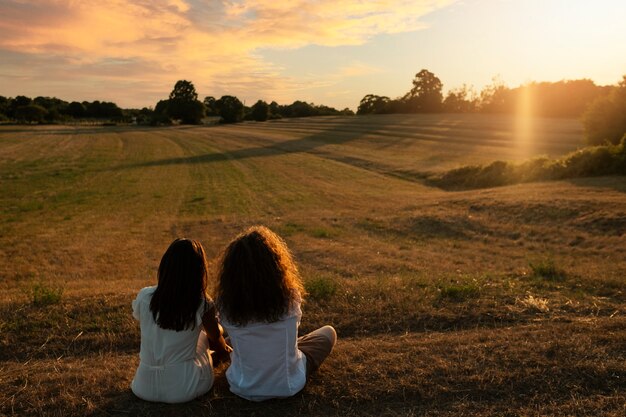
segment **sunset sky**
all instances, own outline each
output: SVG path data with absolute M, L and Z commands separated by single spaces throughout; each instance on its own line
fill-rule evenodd
M 0 95 L 54 96 L 70 101 L 112 100 L 122 107 L 154 106 L 158 100 L 166 98 L 178 79 L 192 80 L 200 96 L 235 95 L 250 105 L 259 99 L 287 104 L 297 99 L 335 107 L 356 109 L 361 98 L 368 93 L 398 97 L 409 90 L 415 73 L 424 68 L 434 72 L 443 82 L 445 90 L 467 84 L 479 90 L 497 77 L 510 87 L 533 81 L 590 78 L 598 84 L 616 84 L 626 72 L 626 0 L 388 0 L 384 1 L 330 0 L 304 1 L 253 0 L 244 1 L 177 0 L 0 0 Z

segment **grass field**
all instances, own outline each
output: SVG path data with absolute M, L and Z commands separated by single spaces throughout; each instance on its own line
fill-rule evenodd
M 536 119 L 530 141 L 519 139 L 515 120 L 506 116 L 391 115 L 385 116 L 299 119 L 214 127 L 0 127 L 0 415 L 328 415 L 529 416 L 552 415 L 623 416 L 626 412 L 626 177 L 605 177 L 450 192 L 426 185 L 425 176 L 463 165 L 544 155 L 556 158 L 581 146 L 582 133 L 578 121 Z M 139 360 L 139 330 L 130 313 L 130 304 L 140 287 L 154 284 L 159 259 L 173 238 L 183 236 L 200 239 L 212 260 L 242 228 L 263 223 L 282 235 L 294 252 L 309 291 L 301 327 L 304 333 L 329 322 L 340 334 L 336 349 L 302 393 L 288 400 L 250 403 L 230 394 L 221 366 L 212 392 L 188 404 L 173 406 L 145 403 L 135 398 L 128 388 Z

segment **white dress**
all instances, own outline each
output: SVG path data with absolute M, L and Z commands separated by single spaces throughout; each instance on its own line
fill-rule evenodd
M 231 392 L 246 399 L 254 401 L 261 401 L 273 398 L 282 398 L 292 396 L 301 390 L 306 382 L 306 357 L 297 347 L 297 338 L 298 328 L 302 314 L 298 303 L 288 315 L 273 323 L 249 323 L 244 326 L 238 326 L 231 324 L 222 314 L 221 323 L 227 332 L 233 350 L 231 354 L 231 363 L 226 373 Z
M 205 303 L 201 304 L 196 315 L 196 326 L 192 329 L 178 331 L 162 329 L 155 321 L 149 306 L 156 286 L 143 288 L 132 303 L 133 315 L 140 323 L 141 336 L 140 363 L 131 385 L 132 392 L 143 400 L 170 403 L 177 403 L 189 401 L 209 391 L 213 384 L 214 377 L 211 358 L 208 351 L 209 345 L 207 336 L 202 327 L 202 315 L 205 310 Z

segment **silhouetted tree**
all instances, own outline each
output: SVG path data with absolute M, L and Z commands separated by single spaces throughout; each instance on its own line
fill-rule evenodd
M 15 111 L 15 117 L 18 121 L 27 122 L 42 122 L 47 114 L 47 110 L 43 107 L 35 104 L 27 104 L 29 105 L 17 107 Z
M 203 104 L 197 100 L 198 96 L 194 86 L 190 81 L 184 80 L 178 80 L 175 85 L 174 88 L 170 94 L 167 107 L 167 115 L 172 119 L 180 120 L 184 124 L 199 124 L 204 116 L 205 108 Z
M 266 121 L 269 117 L 269 105 L 265 101 L 259 100 L 251 107 L 250 115 L 252 119 L 256 121 Z
M 74 101 L 70 103 L 69 104 L 67 108 L 67 114 L 72 117 L 76 119 L 78 119 L 82 118 L 86 116 L 86 109 L 85 107 L 82 103 Z
M 516 103 L 511 89 L 505 86 L 504 82 L 498 77 L 494 77 L 491 84 L 487 86 L 481 91 L 479 108 L 481 112 L 490 113 L 511 113 L 514 111 Z
M 208 96 L 204 99 L 203 103 L 205 107 L 207 116 L 217 116 L 220 114 L 219 113 L 216 107 L 216 100 L 213 96 Z
M 476 110 L 477 103 L 478 101 L 473 90 L 464 85 L 462 87 L 450 90 L 443 102 L 443 107 L 444 111 L 454 113 L 463 113 L 472 112 Z
M 216 107 L 218 110 L 223 122 L 226 123 L 235 123 L 239 122 L 243 120 L 244 112 L 244 105 L 238 98 L 233 96 L 225 95 L 216 101 Z
M 8 97 L 0 96 L 0 120 L 7 120 L 8 118 L 8 113 L 11 101 Z
M 442 110 L 442 102 L 443 98 L 442 91 L 443 85 L 440 79 L 431 72 L 423 68 L 421 71 L 417 73 L 413 81 L 413 87 L 405 97 L 409 108 L 414 112 L 437 112 Z
M 388 97 L 369 94 L 365 96 L 360 102 L 356 113 L 360 115 L 365 114 L 378 114 L 387 112 L 387 107 L 390 101 Z
M 280 107 L 276 101 L 272 101 L 269 105 L 270 118 L 274 119 L 281 118 Z

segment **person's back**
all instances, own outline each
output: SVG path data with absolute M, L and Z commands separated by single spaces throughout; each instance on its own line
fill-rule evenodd
M 231 364 L 226 373 L 231 392 L 249 400 L 258 401 L 274 398 L 282 398 L 292 396 L 301 390 L 306 382 L 306 358 L 297 346 L 297 333 L 301 315 L 299 305 L 289 315 L 280 320 L 270 323 L 262 322 L 248 323 L 244 326 L 237 326 L 223 319 L 221 322 L 229 336 L 230 344 L 233 349 L 231 356 Z
M 297 268 L 284 241 L 266 227 L 258 226 L 250 229 L 233 240 L 223 254 L 218 275 L 216 302 L 222 324 L 228 333 L 233 350 L 231 354 L 231 364 L 226 374 L 232 392 L 244 398 L 255 401 L 292 396 L 301 390 L 310 376 L 331 352 L 336 341 L 336 333 L 332 327 L 326 326 L 298 339 L 298 328 L 302 314 L 300 307 L 304 290 Z
M 213 368 L 209 348 L 215 350 L 218 357 L 230 351 L 223 338 L 217 322 L 215 306 L 206 296 L 207 278 L 207 264 L 204 250 L 199 242 L 186 239 L 176 239 L 168 248 L 161 260 L 157 276 L 159 281 L 157 286 L 143 288 L 132 303 L 133 317 L 139 321 L 141 334 L 140 363 L 131 384 L 132 392 L 143 400 L 171 403 L 186 402 L 209 391 L 213 383 Z
M 211 388 L 214 379 L 211 358 L 208 352 L 209 347 L 208 338 L 201 330 L 202 326 L 202 314 L 206 308 L 203 304 L 199 310 L 194 328 L 178 331 L 161 328 L 154 319 L 149 306 L 156 287 L 148 287 L 141 290 L 133 303 L 133 315 L 140 323 L 141 335 L 140 364 L 130 387 L 136 395 L 144 400 L 171 403 L 185 402 L 205 393 Z

